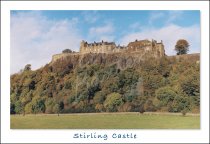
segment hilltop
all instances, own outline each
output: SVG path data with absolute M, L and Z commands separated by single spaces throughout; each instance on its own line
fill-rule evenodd
M 29 68 L 20 73 L 11 76 L 11 114 L 16 113 L 51 113 L 98 112 L 114 112 L 153 111 L 176 112 L 186 111 L 189 112 L 199 112 L 200 106 L 200 54 L 190 54 L 175 56 L 165 56 L 164 47 L 159 48 L 153 45 L 143 47 L 139 47 L 140 41 L 129 44 L 126 49 L 117 52 L 114 47 L 112 52 L 100 52 L 100 48 L 94 52 L 75 52 L 58 54 L 53 56 L 51 62 L 38 70 L 33 71 Z M 130 46 L 131 50 L 128 47 L 135 43 L 136 49 Z M 103 46 L 99 44 L 94 46 Z

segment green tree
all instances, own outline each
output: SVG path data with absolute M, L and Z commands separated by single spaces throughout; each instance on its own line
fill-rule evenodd
M 45 102 L 45 104 L 46 108 L 45 113 L 53 113 L 53 108 L 55 104 L 55 102 L 53 98 L 48 98 Z
M 99 91 L 97 92 L 96 92 L 94 97 L 93 98 L 94 103 L 97 104 L 102 104 L 104 102 L 105 98 L 105 93 L 103 91 Z
M 177 55 L 187 54 L 187 53 L 189 50 L 189 45 L 188 41 L 184 39 L 179 39 L 181 40 L 178 40 L 175 46 L 175 50 L 177 53 Z
M 172 88 L 167 86 L 168 87 L 164 87 L 157 89 L 155 93 L 156 93 L 156 96 L 158 100 L 160 100 L 163 106 L 166 106 L 168 103 L 173 101 L 177 94 L 176 93 Z
M 37 113 L 44 113 L 45 111 L 45 103 L 44 99 L 43 99 L 40 97 L 35 97 L 33 98 L 31 104 L 32 102 L 32 112 L 36 114 Z
M 182 90 L 189 96 L 200 96 L 200 82 L 199 73 L 195 74 L 193 74 L 187 75 L 181 79 L 181 82 L 180 80 Z
M 53 108 L 54 113 L 57 113 L 59 117 L 60 109 L 60 108 L 59 104 L 55 104 Z
M 30 102 L 28 103 L 27 103 L 24 109 L 25 113 L 28 114 L 33 113 L 32 107 L 32 103 Z
M 21 114 L 23 111 L 23 107 L 21 101 L 17 101 L 15 104 L 15 113 L 17 114 Z
M 105 106 L 106 110 L 110 112 L 117 111 L 118 105 L 119 107 L 122 103 L 123 105 L 122 95 L 118 93 L 114 93 L 116 92 L 109 94 L 106 99 L 104 103 L 104 108 Z

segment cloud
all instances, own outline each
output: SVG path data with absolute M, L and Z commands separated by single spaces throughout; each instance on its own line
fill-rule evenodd
M 110 23 L 105 23 L 104 25 L 95 27 L 91 27 L 89 30 L 89 39 L 94 40 L 100 41 L 103 40 L 108 41 L 112 41 L 114 38 L 113 34 L 114 32 L 114 28 L 113 24 L 109 22 Z
M 131 41 L 135 41 L 136 39 L 140 40 L 145 38 L 150 40 L 153 39 L 159 41 L 163 40 L 163 43 L 165 47 L 166 54 L 168 55 L 172 55 L 176 54 L 174 50 L 174 47 L 178 39 L 185 39 L 189 42 L 190 46 L 190 51 L 188 52 L 193 53 L 200 52 L 200 29 L 198 25 L 194 25 L 189 27 L 183 27 L 176 25 L 172 24 L 161 28 L 157 28 L 149 29 L 151 28 L 143 29 L 145 30 L 139 32 L 131 33 L 123 37 L 119 40 L 122 45 L 126 45 Z
M 151 25 L 155 22 L 159 20 L 159 21 L 163 21 L 164 22 L 163 24 L 167 25 L 171 24 L 182 17 L 183 11 L 179 10 L 178 11 L 176 10 L 173 10 L 169 11 L 152 11 L 149 16 L 148 23 Z
M 142 25 L 138 22 L 136 22 L 132 24 L 130 26 L 129 24 L 129 29 L 134 30 L 141 30 L 142 29 Z
M 177 11 L 173 10 L 175 11 L 169 11 L 167 16 L 168 18 L 166 22 L 166 24 L 167 24 L 171 23 L 177 20 L 178 19 L 180 19 L 183 13 L 183 11 L 179 11 L 181 10 Z
M 155 21 L 159 19 L 164 17 L 165 15 L 165 13 L 156 11 L 152 12 L 151 11 L 148 22 L 150 25 Z
M 36 69 L 44 65 L 49 62 L 54 54 L 59 53 L 64 49 L 69 48 L 73 50 L 78 51 L 80 41 L 82 39 L 76 26 L 78 20 L 77 18 L 67 19 L 56 21 L 50 20 L 43 16 L 41 12 L 34 11 L 32 12 L 18 12 L 11 15 L 11 74 L 17 72 L 21 69 L 27 64 L 29 63 L 32 65 L 32 69 Z
M 111 23 L 108 23 L 102 26 L 96 27 L 94 27 L 90 28 L 90 29 L 89 33 L 92 34 L 100 35 L 101 34 L 108 34 L 113 32 L 114 30 L 114 29 Z
M 85 22 L 93 24 L 92 23 L 98 22 L 97 21 L 100 17 L 99 13 L 96 11 L 83 11 L 82 14 Z

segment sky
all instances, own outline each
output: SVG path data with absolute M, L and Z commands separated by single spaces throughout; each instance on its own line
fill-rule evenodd
M 147 39 L 149 40 L 154 39 L 158 41 L 158 42 L 162 40 L 165 47 L 165 51 L 167 55 L 175 55 L 174 47 L 178 39 L 185 39 L 190 43 L 189 53 L 200 53 L 200 11 L 196 10 L 177 11 L 157 10 L 153 11 L 149 10 L 147 11 L 143 10 L 115 11 L 88 11 L 62 10 L 32 11 L 12 10 L 10 13 L 10 37 L 11 49 L 10 53 L 11 59 L 10 72 L 11 74 L 19 72 L 27 64 L 31 64 L 33 70 L 40 68 L 51 61 L 52 55 L 60 53 L 65 49 L 71 49 L 75 51 L 79 51 L 80 43 L 83 40 L 90 42 L 107 41 L 112 41 L 118 44 L 126 46 L 131 41 Z

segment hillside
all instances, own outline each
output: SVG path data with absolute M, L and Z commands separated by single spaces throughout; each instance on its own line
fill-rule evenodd
M 109 112 L 152 111 L 156 111 L 179 112 L 183 111 L 192 112 L 199 112 L 200 106 L 200 54 L 195 54 L 176 56 L 165 56 L 161 58 L 155 57 L 157 55 L 152 53 L 139 54 L 138 52 L 131 53 L 116 53 L 110 54 L 94 53 L 80 54 L 76 53 L 70 54 L 63 54 L 55 55 L 50 63 L 35 71 L 26 68 L 22 73 L 11 75 L 11 105 L 10 110 L 11 114 L 18 113 L 51 113 L 98 112 Z

